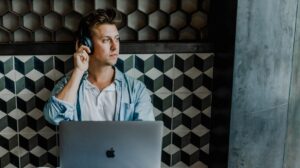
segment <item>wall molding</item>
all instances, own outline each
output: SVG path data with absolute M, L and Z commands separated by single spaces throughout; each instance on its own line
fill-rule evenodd
M 214 52 L 212 43 L 205 43 L 197 42 L 199 43 L 191 42 L 124 42 L 119 45 L 121 46 L 120 51 L 121 54 L 130 54 L 134 53 L 138 54 L 157 53 L 191 53 Z M 63 42 L 61 43 L 57 42 L 54 43 L 26 43 L 0 44 L 0 55 L 49 55 L 56 54 L 54 55 L 65 54 L 70 54 L 74 52 L 74 42 Z

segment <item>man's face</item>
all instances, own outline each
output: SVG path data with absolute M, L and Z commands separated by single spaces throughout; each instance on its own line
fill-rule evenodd
M 102 65 L 114 65 L 116 64 L 119 53 L 119 34 L 117 29 L 115 25 L 113 24 L 101 24 L 103 25 L 96 26 L 93 28 L 92 39 L 94 47 L 94 52 L 92 56 L 93 57 Z

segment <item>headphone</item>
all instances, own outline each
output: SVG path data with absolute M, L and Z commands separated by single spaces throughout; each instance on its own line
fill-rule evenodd
M 91 38 L 89 29 L 87 24 L 86 23 L 85 19 L 82 19 L 79 24 L 78 37 L 79 45 L 84 45 L 88 47 L 89 47 L 90 51 L 89 55 L 93 53 L 93 43 Z

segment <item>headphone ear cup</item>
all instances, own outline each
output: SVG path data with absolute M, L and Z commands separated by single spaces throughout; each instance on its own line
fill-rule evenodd
M 82 42 L 84 46 L 85 44 L 88 48 L 89 46 L 89 48 L 91 52 L 90 54 L 94 53 L 93 52 L 93 45 L 92 40 L 88 37 L 83 37 L 83 42 Z

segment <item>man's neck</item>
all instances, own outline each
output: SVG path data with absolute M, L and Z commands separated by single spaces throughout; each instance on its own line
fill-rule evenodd
M 88 79 L 92 84 L 96 86 L 100 89 L 102 90 L 103 89 L 112 83 L 113 83 L 114 80 L 115 70 L 113 66 L 105 66 L 94 68 L 91 66 L 88 71 Z

